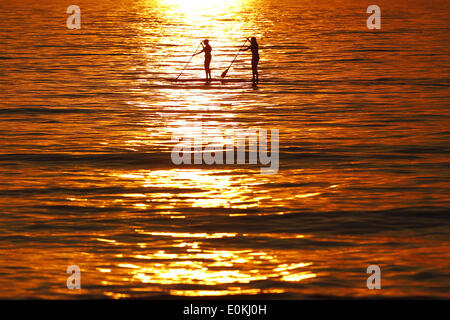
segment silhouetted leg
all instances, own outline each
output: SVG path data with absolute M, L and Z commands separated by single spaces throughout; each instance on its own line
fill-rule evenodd
M 258 63 L 256 59 L 252 59 L 252 82 L 257 82 L 258 80 L 258 74 L 257 67 Z
M 259 77 L 258 68 L 259 58 L 255 60 L 254 70 L 256 79 L 256 82 L 259 82 Z
M 206 61 L 205 59 L 205 66 L 206 80 L 211 79 L 211 75 L 210 64 L 211 60 L 207 59 Z

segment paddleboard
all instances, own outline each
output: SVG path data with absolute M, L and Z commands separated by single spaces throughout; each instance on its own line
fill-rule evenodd
M 250 83 L 253 81 L 250 79 L 229 79 L 215 78 L 208 80 L 207 80 L 203 78 L 190 78 L 186 79 L 164 79 L 171 82 L 178 82 L 182 83 L 191 82 L 200 82 L 205 83 L 210 82 L 208 83 L 214 82 L 218 82 L 225 83 L 229 82 L 230 83 Z

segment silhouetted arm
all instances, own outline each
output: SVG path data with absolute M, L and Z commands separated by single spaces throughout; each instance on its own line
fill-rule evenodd
M 205 48 L 203 48 L 203 50 L 193 55 L 195 56 L 200 54 L 204 52 L 205 52 Z

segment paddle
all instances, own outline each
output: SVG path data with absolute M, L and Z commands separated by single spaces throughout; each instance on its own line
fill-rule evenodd
M 182 71 L 178 76 L 176 79 L 177 81 L 179 78 L 183 73 L 186 69 L 189 64 L 194 56 L 197 52 L 200 47 L 201 43 L 202 44 L 200 41 L 200 43 L 196 49 L 194 53 L 191 57 L 186 65 Z
M 223 78 L 225 78 L 229 70 L 237 58 L 239 54 L 242 50 L 246 43 L 247 43 L 248 39 L 246 39 L 244 43 L 238 52 L 228 68 L 221 74 L 222 79 Z

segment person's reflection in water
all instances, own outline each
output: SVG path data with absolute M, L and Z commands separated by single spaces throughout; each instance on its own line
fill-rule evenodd
M 211 52 L 212 52 L 212 48 L 209 44 L 209 40 L 207 39 L 202 42 L 203 50 L 195 54 L 196 55 L 200 54 L 204 52 L 205 54 L 205 60 L 204 65 L 206 76 L 206 80 L 207 82 L 211 80 L 211 74 L 210 65 L 212 57 Z
M 259 83 L 258 64 L 260 59 L 259 52 L 259 46 L 255 37 L 252 37 L 251 40 L 247 38 L 250 42 L 250 46 L 243 50 L 246 51 L 251 50 L 252 54 L 252 80 L 253 84 Z

